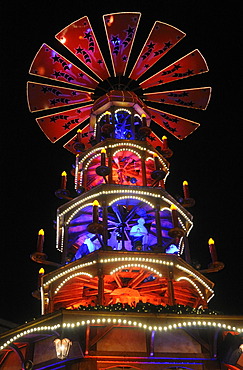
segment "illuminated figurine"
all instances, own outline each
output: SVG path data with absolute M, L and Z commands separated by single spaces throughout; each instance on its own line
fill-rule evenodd
M 144 227 L 145 222 L 144 218 L 140 218 L 137 220 L 137 224 L 132 227 L 130 231 L 130 237 L 132 244 L 132 250 L 142 250 L 147 244 L 147 239 L 148 231 L 145 226 Z
M 166 248 L 165 253 L 170 254 L 174 254 L 178 255 L 179 250 L 177 246 L 175 244 L 171 244 Z
M 100 245 L 98 241 L 96 242 L 94 234 L 88 233 L 84 241 L 80 246 L 78 250 L 75 255 L 74 259 L 72 260 L 76 260 L 79 259 L 85 255 L 86 255 L 100 248 Z

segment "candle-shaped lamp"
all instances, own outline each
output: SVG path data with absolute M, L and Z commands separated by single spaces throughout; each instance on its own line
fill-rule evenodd
M 189 199 L 190 197 L 188 183 L 187 181 L 183 181 L 183 191 L 184 197 L 185 199 Z
M 99 216 L 98 212 L 99 202 L 96 200 L 94 200 L 93 203 L 93 223 L 98 223 Z
M 157 153 L 153 153 L 154 162 L 155 166 L 155 170 L 158 171 L 156 170 L 160 170 L 160 162 L 158 156 L 158 154 Z
M 165 158 L 169 158 L 173 155 L 173 151 L 168 147 L 168 141 L 166 136 L 163 136 L 162 139 L 162 154 Z
M 37 252 L 43 253 L 43 249 L 44 237 L 44 230 L 42 229 L 40 229 L 38 233 L 37 248 Z
M 82 141 L 82 131 L 83 130 L 79 129 L 77 131 L 77 138 L 79 143 L 83 142 Z
M 38 277 L 38 286 L 39 288 L 42 284 L 42 277 L 44 274 L 45 273 L 44 268 L 40 268 L 39 270 Z
M 168 149 L 168 141 L 166 136 L 164 136 L 162 137 L 162 141 L 163 147 L 162 145 L 162 150 L 164 150 Z
M 105 112 L 106 124 L 110 124 L 110 117 L 111 113 L 108 111 Z
M 211 254 L 212 261 L 213 263 L 217 262 L 218 258 L 217 259 L 217 254 L 215 246 L 214 241 L 211 237 L 208 242 L 210 254 Z
M 141 115 L 142 121 L 142 126 L 145 127 L 147 126 L 146 116 L 144 113 Z
M 173 227 L 176 228 L 178 227 L 178 213 L 177 208 L 173 203 L 170 207 L 171 212 L 172 216 Z
M 64 190 L 66 189 L 67 178 L 67 174 L 64 170 L 61 175 L 61 189 Z
M 103 149 L 101 149 L 101 166 L 106 166 L 106 151 L 103 147 Z

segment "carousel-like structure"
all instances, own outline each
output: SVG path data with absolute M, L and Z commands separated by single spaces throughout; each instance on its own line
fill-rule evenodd
M 38 82 L 28 82 L 27 90 L 29 109 L 42 115 L 35 119 L 44 133 L 53 144 L 71 131 L 75 134 L 64 146 L 75 158 L 72 172 L 74 192 L 67 188 L 67 173 L 63 172 L 56 196 L 64 201 L 57 211 L 56 228 L 56 247 L 62 256 L 58 262 L 49 261 L 44 249 L 44 230 L 39 231 L 37 249 L 30 257 L 39 264 L 53 266 L 53 271 L 46 274 L 41 267 L 39 274 L 39 288 L 33 295 L 41 301 L 41 318 L 14 333 L 1 347 L 6 360 L 14 350 L 22 362 L 22 369 L 54 369 L 59 368 L 76 369 L 221 369 L 220 360 L 230 364 L 230 356 L 224 358 L 220 346 L 229 332 L 238 339 L 242 330 L 242 318 L 223 317 L 208 309 L 208 303 L 214 295 L 214 283 L 207 278 L 207 273 L 219 271 L 225 266 L 218 259 L 213 239 L 208 239 L 212 260 L 207 268 L 200 270 L 192 265 L 188 237 L 193 224 L 193 218 L 189 210 L 194 204 L 187 181 L 183 183 L 183 196 L 175 199 L 166 191 L 166 179 L 169 174 L 169 160 L 173 153 L 169 146 L 166 131 L 182 140 L 198 128 L 198 123 L 161 110 L 157 106 L 173 105 L 187 108 L 206 109 L 211 95 L 211 88 L 207 87 L 165 91 L 155 91 L 158 86 L 209 71 L 200 50 L 194 50 L 152 76 L 143 80 L 143 75 L 186 35 L 175 27 L 159 21 L 155 23 L 130 73 L 126 72 L 141 13 L 116 13 L 103 16 L 113 70 L 111 77 L 88 18 L 84 17 L 66 27 L 55 36 L 60 43 L 91 71 L 92 77 L 46 44 L 42 45 L 31 64 L 30 72 Z M 45 84 L 45 78 L 55 81 L 56 85 Z M 233 369 L 232 365 L 225 365 L 225 369 Z M 48 110 L 49 115 L 43 115 L 43 110 Z M 32 350 L 32 359 L 30 356 L 30 342 Z

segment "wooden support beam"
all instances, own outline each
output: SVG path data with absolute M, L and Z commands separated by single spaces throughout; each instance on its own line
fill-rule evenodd
M 196 341 L 209 353 L 210 353 L 210 348 L 209 344 L 202 339 L 199 334 L 197 330 L 198 329 L 194 329 L 192 330 L 183 328 L 184 331 L 189 335 Z
M 109 332 L 114 326 L 115 325 L 108 325 L 105 327 L 100 327 L 99 330 L 98 334 L 94 335 L 96 336 L 90 340 L 88 344 L 89 349 L 93 346 Z
M 122 288 L 122 282 L 118 274 L 116 272 L 114 275 L 114 278 L 116 282 L 118 287 L 121 288 Z
M 128 287 L 135 289 L 136 286 L 137 288 L 137 284 L 138 285 L 144 280 L 145 276 L 148 273 L 143 271 L 139 274 L 138 275 L 138 276 L 128 283 Z

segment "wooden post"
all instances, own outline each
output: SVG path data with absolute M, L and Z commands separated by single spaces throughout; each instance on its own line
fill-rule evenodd
M 174 289 L 173 284 L 173 271 L 170 266 L 168 269 L 169 270 L 168 273 L 168 277 L 167 281 L 168 285 L 168 301 L 169 305 L 175 305 Z
M 154 356 L 154 340 L 155 332 L 153 329 L 151 332 L 147 332 L 146 335 L 146 341 L 147 351 L 148 357 L 150 357 Z
M 107 208 L 107 204 L 106 200 L 103 200 L 102 203 L 102 221 L 104 229 L 103 230 L 103 243 L 105 247 L 107 246 L 108 236 L 108 219 Z
M 108 166 L 110 168 L 110 172 L 108 176 L 108 183 L 111 184 L 113 183 L 112 164 L 113 164 L 112 159 L 112 155 L 110 147 L 109 149 L 107 149 Z
M 104 305 L 104 279 L 103 268 L 100 266 L 98 269 L 98 305 Z
M 157 204 L 155 210 L 156 227 L 157 243 L 157 248 L 161 248 L 162 251 L 162 232 L 161 228 L 160 211 L 160 206 L 161 205 Z
M 87 170 L 83 170 L 82 182 L 82 186 L 83 186 L 86 192 L 87 189 Z
M 146 170 L 146 164 L 145 160 L 146 160 L 145 154 L 143 154 L 141 158 L 141 162 L 142 178 L 142 182 L 143 186 L 147 186 Z
M 85 355 L 88 355 L 89 353 L 89 346 L 90 330 L 90 326 L 88 325 L 86 326 L 85 337 Z
M 191 259 L 189 247 L 188 240 L 189 239 L 185 236 L 183 239 L 184 245 L 184 249 L 185 249 L 184 253 L 185 257 L 185 261 L 189 264 L 191 264 Z

